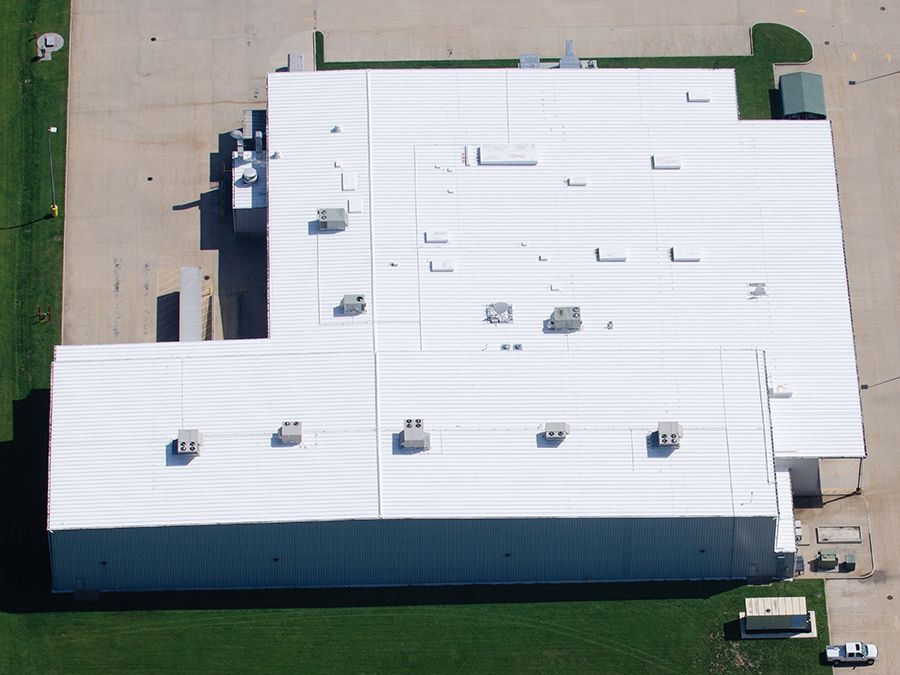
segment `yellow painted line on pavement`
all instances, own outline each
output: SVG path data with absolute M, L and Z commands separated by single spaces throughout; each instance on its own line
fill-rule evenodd
M 807 9 L 803 8 L 798 8 L 794 10 L 794 12 L 799 14 L 803 14 L 807 13 Z
M 889 52 L 885 54 L 885 57 L 889 63 L 892 62 L 893 56 L 891 52 Z
M 858 57 L 856 53 L 854 51 L 851 55 L 851 59 L 854 63 L 855 62 L 858 60 Z

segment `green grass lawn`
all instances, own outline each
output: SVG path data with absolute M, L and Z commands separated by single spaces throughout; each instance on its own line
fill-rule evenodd
M 827 622 L 822 581 L 804 581 L 760 587 L 735 587 L 725 584 L 615 584 L 590 587 L 584 592 L 591 600 L 481 604 L 458 604 L 298 609 L 226 609 L 0 614 L 0 671 L 13 673 L 124 672 L 365 672 L 384 671 L 444 672 L 599 671 L 622 673 L 730 673 L 740 670 L 770 673 L 826 673 L 818 658 L 827 641 Z M 817 612 L 819 639 L 738 641 L 729 638 L 745 597 L 763 595 L 806 595 L 809 608 Z M 528 597 L 571 596 L 567 589 L 523 588 L 519 591 L 499 590 L 504 599 L 513 591 Z
M 766 23 L 754 25 L 751 31 L 752 56 L 642 57 L 598 58 L 597 63 L 600 68 L 733 68 L 736 72 L 737 89 L 740 114 L 743 119 L 767 119 L 771 117 L 770 90 L 775 86 L 773 65 L 780 63 L 806 63 L 812 58 L 812 46 L 802 34 L 787 26 Z M 364 62 L 326 62 L 325 57 L 324 35 L 316 32 L 316 70 L 407 68 L 517 68 L 519 59 L 483 60 L 380 61 Z
M 12 431 L 11 401 L 25 397 L 31 388 L 48 388 L 53 345 L 58 344 L 60 331 L 63 218 L 47 219 L 51 198 L 47 136 L 47 127 L 56 126 L 59 130 L 52 140 L 58 204 L 64 212 L 66 106 L 69 44 L 55 54 L 51 62 L 34 63 L 35 47 L 33 32 L 58 32 L 68 41 L 69 0 L 10 0 L 3 5 L 4 15 L 0 25 L 0 60 L 7 71 L 0 81 L 0 133 L 3 137 L 5 158 L 0 167 L 0 311 L 0 440 L 10 439 Z M 49 304 L 52 320 L 48 323 L 38 324 L 33 321 L 39 305 L 44 312 Z

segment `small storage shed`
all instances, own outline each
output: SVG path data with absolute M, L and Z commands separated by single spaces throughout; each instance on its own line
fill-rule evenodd
M 745 599 L 745 627 L 747 631 L 756 631 L 765 632 L 784 631 L 801 632 L 810 630 L 810 621 L 805 597 L 758 597 Z
M 786 119 L 826 119 L 823 80 L 822 76 L 817 74 L 804 72 L 797 72 L 780 76 L 779 83 L 782 111 L 782 116 Z

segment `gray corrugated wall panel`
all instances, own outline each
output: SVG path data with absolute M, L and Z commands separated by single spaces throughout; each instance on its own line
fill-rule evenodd
M 80 577 L 86 589 L 113 590 L 488 583 L 720 578 L 744 578 L 754 564 L 759 576 L 774 574 L 775 518 L 750 518 L 596 519 L 495 519 L 345 521 L 58 531 L 51 533 L 54 591 L 71 591 Z
M 267 212 L 267 208 L 239 208 L 233 209 L 233 222 L 235 235 L 260 237 L 266 235 L 268 221 Z

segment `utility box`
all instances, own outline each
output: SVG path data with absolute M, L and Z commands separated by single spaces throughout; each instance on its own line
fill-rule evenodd
M 805 597 L 758 597 L 745 599 L 745 627 L 747 631 L 771 632 L 776 631 L 807 632 L 811 630 L 811 624 Z
M 279 431 L 279 438 L 282 443 L 291 445 L 300 444 L 302 441 L 302 423 L 296 419 L 283 422 Z
M 826 114 L 823 79 L 821 75 L 807 72 L 795 72 L 779 76 L 779 89 L 782 111 L 782 115 L 785 119 L 806 120 L 819 120 L 826 119 Z
M 817 570 L 833 570 L 837 568 L 839 560 L 837 552 L 833 550 L 821 550 L 818 555 L 817 566 Z
M 348 294 L 343 296 L 340 305 L 343 315 L 358 315 L 364 313 L 366 310 L 367 305 L 365 297 L 363 294 Z
M 582 327 L 582 323 L 580 307 L 574 306 L 568 306 L 564 307 L 556 307 L 548 322 L 548 328 L 552 331 L 579 331 Z
M 567 422 L 547 422 L 543 433 L 544 439 L 551 441 L 562 441 L 570 434 L 570 428 Z
M 847 554 L 844 561 L 843 566 L 845 572 L 850 572 L 856 570 L 856 554 Z
M 180 455 L 198 455 L 203 442 L 203 437 L 201 432 L 196 429 L 181 429 L 178 433 L 174 449 L 175 454 Z
M 345 208 L 322 208 L 317 210 L 319 230 L 328 231 L 344 231 L 349 225 L 349 214 Z
M 425 432 L 423 419 L 419 418 L 410 418 L 405 420 L 404 428 L 401 434 L 401 447 L 405 449 L 422 450 L 428 450 L 430 447 L 430 434 Z

